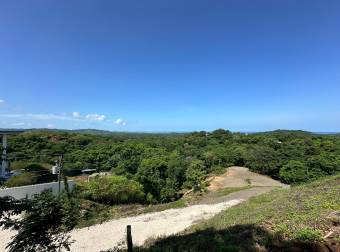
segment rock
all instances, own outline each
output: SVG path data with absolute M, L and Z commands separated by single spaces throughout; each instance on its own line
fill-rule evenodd
M 333 229 L 329 232 L 327 234 L 324 238 L 325 245 L 327 245 L 327 248 L 332 252 L 340 252 L 340 239 L 339 241 L 340 235 L 340 228 L 338 227 L 333 227 Z
M 338 225 L 340 224 L 340 211 L 333 211 L 335 212 L 331 212 L 327 217 L 327 219 L 333 223 L 333 225 L 337 226 Z

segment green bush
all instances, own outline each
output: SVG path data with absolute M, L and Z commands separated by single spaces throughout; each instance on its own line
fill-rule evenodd
M 49 170 L 43 166 L 39 164 L 31 163 L 29 163 L 25 165 L 21 164 L 24 171 L 24 172 L 18 175 L 13 176 L 4 184 L 8 187 L 13 187 L 29 185 L 35 184 L 46 183 L 54 181 L 57 179 L 57 175 L 55 175 L 51 174 Z
M 322 233 L 321 231 L 317 229 L 313 229 L 309 227 L 308 227 L 300 229 L 296 232 L 295 237 L 297 240 L 310 242 L 314 241 L 318 241 L 322 240 Z
M 138 203 L 141 203 L 145 201 L 145 195 L 143 191 L 143 186 L 139 183 L 133 180 L 130 180 L 122 176 L 111 175 L 109 176 L 96 178 L 87 183 L 84 183 L 79 186 L 78 191 L 81 197 L 100 203 L 112 205 L 115 204 Z
M 28 171 L 33 170 L 45 170 L 45 171 L 50 169 L 51 165 L 47 163 L 40 163 L 24 161 L 14 161 L 12 162 L 11 163 L 11 170 L 24 170 Z
M 10 179 L 5 182 L 5 186 L 10 187 L 15 187 L 29 185 L 36 184 L 37 182 L 37 176 L 33 173 L 26 172 L 12 177 Z

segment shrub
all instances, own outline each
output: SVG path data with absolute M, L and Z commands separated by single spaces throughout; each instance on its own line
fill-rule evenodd
M 36 184 L 37 182 L 37 175 L 36 177 L 34 173 L 25 172 L 25 173 L 20 174 L 12 177 L 8 180 L 5 182 L 5 186 L 10 187 L 15 187 L 29 185 Z
M 145 201 L 145 196 L 142 185 L 134 180 L 130 180 L 122 176 L 111 175 L 109 176 L 96 178 L 87 183 L 80 184 L 79 190 L 80 196 L 93 201 L 100 203 L 112 205 L 114 204 L 141 203 Z
M 309 227 L 308 227 L 300 229 L 296 232 L 295 237 L 297 240 L 309 242 L 315 241 L 319 241 L 322 240 L 322 233 L 321 231 L 317 229 L 313 229 Z
M 4 184 L 8 187 L 12 187 L 29 185 L 42 183 L 46 183 L 51 182 L 57 179 L 57 175 L 55 175 L 51 174 L 49 170 L 39 164 L 30 163 L 23 167 L 24 172 L 18 175 L 13 176 Z

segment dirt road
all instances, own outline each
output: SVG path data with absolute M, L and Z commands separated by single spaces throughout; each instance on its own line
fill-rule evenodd
M 225 196 L 216 197 L 212 195 L 204 198 L 199 204 L 190 206 L 183 208 L 173 209 L 131 217 L 113 220 L 86 228 L 73 230 L 70 234 L 75 241 L 71 247 L 71 251 L 82 252 L 88 251 L 92 252 L 111 249 L 115 246 L 124 246 L 126 225 L 132 225 L 132 230 L 133 242 L 137 245 L 142 245 L 146 239 L 166 236 L 183 231 L 188 227 L 201 220 L 210 218 L 216 214 L 222 211 L 238 204 L 252 197 L 269 191 L 276 187 L 286 187 L 279 182 L 264 176 L 252 173 L 248 169 L 241 167 L 231 167 L 228 172 L 211 180 L 210 193 L 214 194 L 219 189 L 229 187 L 241 187 L 247 185 L 257 186 L 229 194 Z M 0 230 L 0 251 L 5 251 L 6 244 L 10 239 L 14 232 L 6 230 Z
M 231 200 L 229 201 L 216 204 L 204 205 L 195 205 L 184 208 L 176 209 L 171 209 L 160 212 L 145 214 L 139 216 L 113 220 L 99 225 L 72 231 L 72 238 L 77 241 L 71 246 L 71 251 L 98 251 L 108 249 L 118 245 L 124 246 L 126 225 L 131 225 L 132 229 L 133 243 L 137 245 L 142 245 L 147 238 L 166 236 L 182 231 L 197 221 L 210 218 L 219 212 L 242 202 L 241 200 Z
M 132 226 L 133 243 L 137 245 L 142 245 L 145 240 L 149 238 L 156 237 L 165 236 L 179 232 L 190 226 L 197 221 L 210 218 L 221 211 L 238 204 L 242 202 L 242 200 L 235 200 L 214 204 L 204 205 L 200 204 L 178 209 L 171 209 L 163 211 L 131 217 L 108 221 L 102 224 L 95 225 L 87 228 L 77 229 L 71 232 L 72 239 L 76 241 L 71 245 L 71 251 L 82 252 L 94 252 L 111 249 L 115 246 L 125 246 L 124 242 L 126 236 L 125 232 L 127 224 Z M 0 233 L 0 251 L 6 251 L 5 248 L 6 244 L 14 233 L 13 231 L 1 230 Z

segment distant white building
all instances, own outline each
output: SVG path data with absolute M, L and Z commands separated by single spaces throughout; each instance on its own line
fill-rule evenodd
M 51 173 L 55 175 L 58 174 L 59 174 L 59 169 L 58 165 L 56 165 L 52 166 L 52 168 Z

